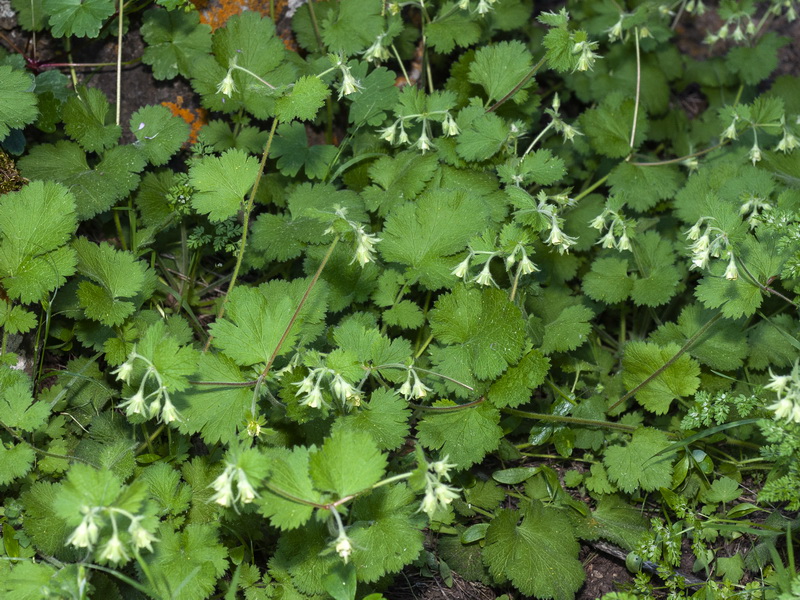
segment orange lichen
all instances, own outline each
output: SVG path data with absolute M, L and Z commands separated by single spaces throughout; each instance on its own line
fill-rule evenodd
M 162 102 L 161 104 L 169 109 L 175 115 L 183 119 L 190 127 L 189 143 L 194 144 L 197 140 L 197 136 L 200 129 L 203 125 L 207 123 L 207 111 L 201 108 L 191 109 L 183 107 L 183 96 L 178 95 L 175 102 Z
M 200 13 L 201 22 L 208 24 L 213 31 L 224 25 L 231 16 L 247 11 L 257 12 L 264 16 L 271 17 L 276 24 L 281 22 L 288 6 L 288 0 L 192 0 Z M 280 27 L 279 34 L 288 50 L 297 51 L 297 46 L 291 34 L 289 27 Z

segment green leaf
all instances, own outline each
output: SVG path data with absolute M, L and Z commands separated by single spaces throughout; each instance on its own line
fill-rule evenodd
M 592 299 L 610 304 L 621 302 L 628 298 L 634 282 L 628 274 L 628 260 L 618 258 L 598 258 L 592 264 L 591 271 L 584 276 L 582 286 L 585 293 Z
M 541 350 L 546 354 L 557 352 L 571 351 L 582 345 L 587 341 L 591 328 L 590 320 L 594 317 L 594 313 L 589 307 L 578 305 L 565 307 L 556 319 L 546 325 Z
M 694 343 L 688 350 L 690 355 L 714 369 L 726 371 L 730 371 L 740 368 L 750 351 L 750 343 L 742 334 L 742 322 L 724 320 L 718 322 Z M 666 323 L 651 335 L 651 340 L 662 346 L 670 343 L 683 345 L 714 317 L 714 311 L 704 309 L 696 304 L 690 304 L 683 309 L 676 323 Z
M 742 495 L 743 491 L 739 484 L 734 480 L 728 477 L 723 476 L 713 481 L 712 486 L 702 492 L 700 498 L 703 502 L 713 504 L 732 502 L 737 499 Z
M 636 237 L 634 241 L 637 250 L 636 255 L 636 264 L 640 276 L 634 280 L 630 295 L 635 304 L 654 307 L 666 304 L 676 293 L 682 276 L 675 266 L 674 252 L 670 242 L 654 231 L 649 231 Z
M 35 456 L 33 449 L 27 444 L 20 443 L 18 444 L 0 444 L 0 485 L 4 486 L 9 484 L 13 481 L 27 474 L 32 467 Z
M 580 117 L 580 123 L 594 150 L 603 155 L 612 158 L 625 158 L 631 151 L 630 142 L 635 106 L 633 99 L 624 97 L 621 93 L 613 93 L 605 97 L 600 107 L 586 110 Z M 640 109 L 637 118 L 636 136 L 634 142 L 633 149 L 637 148 L 645 139 L 647 130 L 647 122 L 645 112 Z
M 314 509 L 311 505 L 293 501 L 274 492 L 279 491 L 294 498 L 317 503 L 322 501 L 321 494 L 315 489 L 310 476 L 309 467 L 311 453 L 308 448 L 297 446 L 292 449 L 284 448 L 272 448 L 266 450 L 266 456 L 269 460 L 270 470 L 268 485 L 264 488 L 258 501 L 261 514 L 270 519 L 272 525 L 282 530 L 295 529 L 306 523 L 312 516 Z
M 395 85 L 396 74 L 383 67 L 374 68 L 365 78 L 361 72 L 365 67 L 364 63 L 360 63 L 358 67 L 353 68 L 353 76 L 360 79 L 363 88 L 347 97 L 352 100 L 348 116 L 348 121 L 358 127 L 366 125 L 377 127 L 383 123 L 387 115 L 396 103 L 399 91 Z
M 115 12 L 115 5 L 113 0 L 43 0 L 43 6 L 46 13 L 50 15 L 49 23 L 53 37 L 84 37 L 97 38 L 103 22 Z
M 211 28 L 206 24 L 199 22 L 199 11 L 168 10 L 161 8 L 153 8 L 144 13 L 140 31 L 147 45 L 142 56 L 142 62 L 152 67 L 154 79 L 167 80 L 174 79 L 178 74 L 188 78 L 192 68 L 192 60 L 211 51 Z
M 449 350 L 460 357 L 461 361 L 470 368 L 478 379 L 490 379 L 496 377 L 521 358 L 524 342 L 524 322 L 518 307 L 509 301 L 506 293 L 497 289 L 480 290 L 459 285 L 452 293 L 441 296 L 437 301 L 430 315 L 431 330 L 434 338 L 450 346 Z
M 281 124 L 277 129 L 270 152 L 270 157 L 277 159 L 277 167 L 283 175 L 296 176 L 302 167 L 306 176 L 311 179 L 321 179 L 327 174 L 329 167 L 337 153 L 336 147 L 324 144 L 309 146 L 305 126 L 297 122 Z
M 311 218 L 304 218 L 292 219 L 285 215 L 266 213 L 261 213 L 253 225 L 247 247 L 250 254 L 249 258 L 262 264 L 272 261 L 285 261 L 298 257 L 308 245 L 319 241 L 324 235 L 327 225 Z
M 666 200 L 672 198 L 684 182 L 684 178 L 675 165 L 641 166 L 622 161 L 609 172 L 608 182 L 614 195 L 635 210 L 643 212 L 653 207 L 661 200 Z
M 344 429 L 338 429 L 324 442 L 320 450 L 310 456 L 309 471 L 316 488 L 334 494 L 340 498 L 366 490 L 379 481 L 383 477 L 387 464 L 387 457 L 381 453 L 372 437 L 368 434 L 360 431 L 351 431 Z
M 198 141 L 213 147 L 214 151 L 221 153 L 232 148 L 242 150 L 251 154 L 258 154 L 262 152 L 268 138 L 268 132 L 263 131 L 257 127 L 249 126 L 241 126 L 222 120 L 212 120 L 199 131 Z
M 206 524 L 189 524 L 181 531 L 173 531 L 168 523 L 163 523 L 157 534 L 159 541 L 154 547 L 154 552 L 145 558 L 159 594 L 177 600 L 191 600 L 209 597 L 214 590 L 218 579 L 225 571 L 228 565 L 228 550 L 219 543 L 215 525 Z
M 4 328 L 10 334 L 26 333 L 35 327 L 37 323 L 37 316 L 32 312 L 25 309 L 18 305 L 13 306 L 3 301 L 0 305 L 0 326 Z
M 295 66 L 287 58 L 287 51 L 281 38 L 277 36 L 274 23 L 268 16 L 264 17 L 257 11 L 246 11 L 228 18 L 225 27 L 217 29 L 212 36 L 213 56 L 209 55 L 196 57 L 190 66 L 192 87 L 203 97 L 203 104 L 207 109 L 228 113 L 235 113 L 243 108 L 259 119 L 267 119 L 273 115 L 276 95 L 285 90 L 288 85 L 295 81 Z M 232 60 L 250 73 L 235 68 L 231 73 L 235 88 L 230 97 L 217 92 L 218 86 L 226 76 Z M 268 83 L 270 87 L 254 78 L 252 74 Z
M 384 19 L 382 13 L 383 6 L 381 0 L 341 0 L 333 10 L 329 12 L 327 17 L 321 19 L 321 27 L 322 39 L 328 49 L 334 52 L 350 56 L 364 50 L 374 42 L 379 35 L 383 33 L 384 25 Z
M 20 27 L 27 31 L 37 32 L 42 30 L 46 26 L 49 16 L 44 10 L 42 4 L 42 0 L 11 0 L 10 5 L 16 12 L 16 20 Z
M 201 385 L 187 389 L 171 398 L 183 419 L 177 424 L 182 433 L 200 433 L 207 444 L 214 444 L 218 442 L 229 445 L 237 439 L 237 429 L 244 428 L 246 416 L 251 410 L 253 392 L 251 388 L 244 386 L 229 387 L 225 386 Z M 203 353 L 197 363 L 198 380 L 202 382 L 222 382 L 234 384 L 241 384 L 248 380 L 233 360 L 221 354 L 211 353 Z
M 479 42 L 481 31 L 480 26 L 468 12 L 461 10 L 454 10 L 454 2 L 445 2 L 439 9 L 436 17 L 426 25 L 425 33 L 428 44 L 437 52 L 443 54 L 449 54 L 456 46 L 465 48 Z
M 697 298 L 709 309 L 719 308 L 724 316 L 731 319 L 752 315 L 760 306 L 763 300 L 763 295 L 760 288 L 743 277 L 733 280 L 726 279 L 723 275 L 727 262 L 723 260 L 712 261 L 709 272 L 698 285 L 695 291 Z M 771 279 L 780 273 L 782 266 L 788 255 L 788 247 L 780 247 L 773 236 L 765 235 L 759 240 L 749 235 L 734 251 L 738 259 L 746 265 L 749 272 L 762 285 L 766 286 Z
M 729 51 L 725 58 L 726 67 L 732 72 L 739 75 L 746 84 L 755 85 L 768 78 L 778 65 L 778 50 L 790 42 L 789 38 L 779 36 L 774 32 L 770 31 L 762 36 L 754 47 L 744 46 L 736 46 Z
M 594 537 L 600 537 L 629 551 L 633 550 L 648 530 L 648 521 L 637 508 L 628 504 L 616 495 L 604 495 L 599 498 L 596 508 L 586 520 L 586 529 L 581 531 Z
M 80 144 L 83 149 L 89 152 L 100 152 L 117 144 L 122 132 L 121 127 L 111 122 L 109 112 L 110 106 L 104 93 L 96 88 L 87 88 L 81 85 L 77 94 L 70 97 L 63 107 L 62 112 L 65 130 L 68 136 Z
M 130 120 L 130 128 L 137 141 L 136 145 L 152 165 L 159 166 L 165 164 L 181 147 L 189 138 L 189 125 L 181 118 L 172 114 L 170 110 L 163 106 L 146 106 L 133 113 Z
M 19 168 L 28 179 L 40 179 L 61 182 L 75 195 L 78 219 L 83 221 L 109 209 L 118 200 L 125 197 L 138 186 L 139 180 L 138 174 L 147 165 L 144 158 L 133 146 L 116 146 L 106 151 L 101 161 L 93 168 L 89 167 L 84 151 L 76 144 L 65 141 L 59 141 L 55 145 L 43 144 L 36 146 L 19 161 Z
M 43 563 L 25 562 L 11 563 L 10 572 L 4 572 L 0 581 L 0 591 L 7 600 L 36 600 L 42 597 L 43 591 L 49 595 L 50 586 L 59 584 L 52 581 L 57 572 L 52 566 Z
M 323 578 L 330 573 L 341 560 L 335 553 L 331 552 L 333 539 L 330 535 L 328 527 L 324 522 L 312 520 L 301 529 L 296 529 L 283 533 L 278 539 L 277 548 L 270 563 L 271 571 L 278 569 L 287 571 L 291 578 L 291 584 L 301 591 L 311 595 L 324 593 Z M 296 594 L 298 600 L 309 596 Z
M 409 423 L 410 411 L 406 401 L 396 394 L 386 389 L 379 389 L 372 392 L 369 402 L 362 403 L 357 413 L 338 418 L 332 427 L 332 433 L 342 429 L 358 432 L 364 432 L 370 435 L 377 445 L 379 449 L 387 451 L 398 449 L 404 442 L 409 433 L 410 427 Z
M 35 181 L 18 191 L 0 196 L 0 281 L 9 298 L 24 303 L 36 302 L 65 283 L 67 277 L 74 273 L 76 261 L 75 251 L 65 245 L 76 229 L 75 200 L 72 194 L 58 183 Z
M 95 244 L 82 237 L 72 243 L 78 258 L 78 271 L 94 283 L 83 281 L 78 285 L 78 299 L 88 318 L 99 321 L 104 324 L 112 326 L 121 324 L 136 308 L 131 300 L 144 289 L 146 281 L 146 265 L 129 252 L 117 250 L 107 243 Z
M 33 91 L 33 78 L 27 73 L 13 69 L 9 66 L 0 66 L 0 78 L 3 82 L 3 86 L 0 90 L 0 141 L 7 137 L 11 129 L 20 129 L 25 125 L 34 121 L 38 114 L 36 95 Z
M 482 460 L 488 452 L 495 450 L 499 445 L 503 432 L 499 426 L 500 412 L 486 401 L 476 406 L 462 409 L 441 410 L 455 405 L 443 403 L 438 410 L 426 412 L 423 417 L 417 424 L 418 441 L 423 447 L 433 450 L 439 450 L 441 458 L 448 457 L 447 461 L 456 465 L 460 469 L 465 469 Z
M 672 475 L 672 465 L 667 459 L 653 457 L 660 451 L 669 446 L 669 442 L 665 433 L 652 428 L 642 427 L 635 431 L 630 442 L 625 446 L 611 446 L 605 450 L 604 463 L 608 471 L 609 479 L 615 483 L 620 489 L 628 493 L 633 493 L 639 488 L 645 491 L 652 491 L 662 487 L 670 487 Z
M 547 32 L 544 38 L 543 43 L 546 49 L 546 58 L 550 67 L 557 71 L 562 73 L 570 70 L 574 70 L 577 65 L 577 57 L 572 51 L 574 44 L 572 35 L 566 28 L 566 22 L 553 28 Z M 555 23 L 546 23 L 549 25 L 555 25 Z M 540 15 L 539 20 L 543 20 Z
M 226 319 L 218 320 L 209 327 L 214 344 L 240 365 L 247 366 L 268 361 L 287 327 L 309 283 L 304 279 L 297 279 L 290 282 L 276 280 L 255 288 L 237 287 L 230 293 L 226 311 Z M 325 313 L 326 295 L 324 289 L 317 285 L 309 297 L 289 332 L 279 352 L 278 356 L 294 351 L 299 339 L 316 336 Z
M 516 165 L 517 159 L 512 159 L 514 173 L 506 183 L 516 183 L 521 176 L 521 184 L 526 185 L 534 184 L 542 186 L 549 186 L 560 180 L 566 173 L 565 163 L 562 159 L 554 156 L 550 150 L 540 149 L 527 154 Z M 498 172 L 503 178 L 500 167 Z
M 480 49 L 475 53 L 475 57 L 469 68 L 469 81 L 483 87 L 490 104 L 506 96 L 532 69 L 532 55 L 523 43 L 515 41 L 500 43 Z M 520 90 L 512 99 L 516 102 L 521 102 L 525 100 L 527 95 Z
M 510 134 L 510 128 L 506 121 L 494 113 L 485 113 L 483 108 L 478 106 L 472 106 L 460 111 L 457 122 L 462 132 L 457 136 L 456 150 L 459 156 L 468 161 L 482 161 L 490 158 L 502 150 Z
M 259 167 L 258 161 L 244 152 L 236 149 L 223 153 L 220 157 L 205 157 L 189 169 L 189 182 L 199 191 L 192 195 L 192 204 L 197 211 L 207 215 L 212 222 L 222 221 L 237 214 L 244 198 L 255 182 Z
M 399 327 L 405 329 L 416 329 L 423 325 L 425 318 L 423 312 L 417 304 L 409 300 L 401 300 L 382 313 L 382 322 L 387 325 Z
M 50 407 L 47 402 L 34 402 L 31 390 L 31 382 L 25 373 L 2 366 L 0 370 L 0 419 L 7 427 L 29 432 L 34 432 L 44 424 L 50 412 Z
M 387 573 L 395 573 L 418 557 L 422 551 L 425 537 L 422 531 L 426 520 L 418 511 L 414 495 L 404 483 L 381 487 L 369 494 L 357 498 L 353 505 L 351 517 L 354 522 L 348 533 L 352 540 L 354 550 L 351 559 L 356 568 L 359 580 L 366 582 L 374 582 Z
M 700 385 L 700 369 L 696 361 L 687 354 L 683 354 L 655 378 L 637 392 L 635 396 L 637 401 L 646 409 L 657 414 L 665 414 L 669 409 L 672 400 L 695 393 Z M 654 374 L 676 355 L 680 348 L 677 344 L 669 344 L 663 347 L 649 342 L 631 341 L 625 347 L 623 362 L 623 382 L 628 390 L 633 389 Z
M 557 600 L 571 600 L 586 577 L 578 557 L 579 545 L 575 539 L 571 525 L 565 516 L 557 509 L 544 507 L 540 502 L 524 500 L 519 511 L 502 508 L 491 522 L 486 534 L 483 559 L 493 577 L 499 581 L 509 580 L 521 592 L 526 595 Z
M 439 163 L 436 154 L 420 154 L 414 151 L 407 150 L 400 152 L 393 156 L 382 157 L 375 161 L 368 169 L 369 175 L 375 185 L 368 186 L 362 192 L 367 208 L 372 211 L 377 211 L 379 215 L 384 216 L 401 203 L 413 200 L 423 192 L 438 169 Z
M 550 360 L 537 350 L 532 350 L 525 355 L 517 365 L 511 367 L 497 380 L 492 385 L 488 394 L 488 399 L 498 408 L 510 407 L 514 408 L 530 400 L 533 390 L 543 383 L 550 367 Z
M 460 259 L 456 254 L 464 250 L 470 240 L 481 231 L 486 222 L 487 210 L 481 198 L 462 190 L 432 190 L 422 195 L 414 202 L 406 202 L 395 209 L 387 216 L 382 235 L 382 242 L 377 246 L 385 260 L 407 266 L 405 276 L 411 281 L 433 290 L 456 283 L 456 278 L 450 273 Z
M 304 76 L 296 81 L 289 94 L 278 99 L 275 106 L 276 118 L 283 122 L 288 122 L 295 119 L 304 120 L 313 120 L 319 110 L 324 104 L 325 100 L 330 94 L 329 87 L 316 76 Z

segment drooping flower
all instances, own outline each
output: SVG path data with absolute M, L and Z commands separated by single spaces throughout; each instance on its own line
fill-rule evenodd
M 128 531 L 131 536 L 131 539 L 134 545 L 137 549 L 144 548 L 152 552 L 152 543 L 159 540 L 154 536 L 141 525 L 141 517 L 134 517 L 131 521 Z
M 129 557 L 124 546 L 116 533 L 115 533 L 104 546 L 100 556 L 100 560 L 117 563 L 128 561 Z

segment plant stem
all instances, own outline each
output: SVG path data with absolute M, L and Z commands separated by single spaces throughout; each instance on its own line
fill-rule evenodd
M 328 249 L 312 279 L 309 283 L 303 295 L 270 357 L 265 367 L 259 377 L 259 383 L 265 378 L 269 371 L 282 346 L 290 332 L 310 294 L 313 289 L 339 241 L 339 236 L 336 236 L 330 245 Z
M 575 197 L 574 200 L 576 202 L 580 200 L 586 196 L 605 183 L 609 176 L 608 174 L 603 177 L 584 190 Z
M 674 363 L 703 335 L 722 317 L 722 313 L 718 313 L 698 330 L 692 337 L 687 340 L 677 353 L 651 375 L 623 396 L 608 409 L 608 413 L 618 406 L 629 399 L 644 387 L 659 376 Z
M 632 433 L 638 429 L 638 426 L 612 422 L 559 415 L 529 412 L 516 409 L 506 408 L 500 409 L 503 413 L 523 418 L 558 423 L 565 423 L 590 427 L 598 427 L 618 430 Z
M 124 0 L 119 0 L 118 29 L 118 44 L 117 53 L 116 76 L 116 125 L 120 126 L 121 116 L 121 89 L 122 85 L 121 80 L 122 56 L 123 28 Z
M 321 35 L 315 12 L 313 5 L 314 0 L 308 0 L 307 5 L 309 11 L 312 24 L 319 51 L 324 53 L 324 44 Z
M 641 56 L 639 42 L 639 29 L 634 27 L 635 39 L 636 73 L 635 102 L 631 135 L 630 142 L 630 146 L 631 152 L 625 161 L 629 161 L 633 154 L 637 124 L 640 101 L 641 81 Z
M 637 166 L 659 166 L 680 163 L 686 160 L 703 155 L 719 148 L 727 144 L 727 140 L 700 151 L 691 154 L 676 158 L 652 162 L 631 162 L 630 164 Z
M 278 120 L 274 118 L 272 124 L 269 134 L 261 159 L 258 171 L 246 206 L 244 210 L 242 230 L 242 236 L 238 250 L 234 269 L 229 284 L 222 302 L 217 313 L 216 318 L 221 319 L 225 311 L 225 306 L 228 300 L 230 293 L 234 289 L 244 256 L 248 234 L 249 222 L 259 184 L 264 171 L 265 165 L 271 146 L 277 126 Z M 204 347 L 204 352 L 209 348 L 212 338 L 210 335 Z
M 543 56 L 521 80 L 515 87 L 493 105 L 485 110 L 487 113 L 496 111 L 499 107 L 515 95 L 535 74 L 542 66 L 545 62 L 546 58 Z

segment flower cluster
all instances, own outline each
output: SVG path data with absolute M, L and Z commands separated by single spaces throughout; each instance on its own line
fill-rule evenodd
M 375 261 L 374 246 L 382 240 L 374 234 L 367 234 L 364 225 L 347 219 L 347 209 L 339 206 L 335 206 L 335 214 L 345 221 L 352 231 L 354 235 L 356 246 L 353 258 L 350 263 L 357 262 L 363 267 L 368 263 Z M 330 233 L 334 230 L 330 228 L 325 233 Z
M 800 424 L 800 361 L 795 361 L 794 365 L 790 374 L 786 375 L 774 375 L 770 369 L 770 382 L 764 386 L 767 389 L 773 391 L 778 395 L 778 401 L 766 408 L 775 412 L 774 417 L 777 420 L 785 419 L 787 423 L 791 421 Z
M 597 243 L 604 248 L 615 248 L 621 251 L 626 250 L 630 251 L 632 249 L 630 236 L 628 235 L 628 231 L 633 222 L 625 218 L 621 212 L 606 207 L 601 214 L 591 221 L 590 227 L 596 229 L 602 233 L 607 227 L 607 232 L 600 239 Z
M 351 72 L 351 68 L 347 65 L 343 56 L 331 54 L 329 58 L 335 69 L 340 69 L 342 76 L 342 82 L 339 89 L 339 94 L 338 98 L 340 99 L 344 96 L 350 95 L 364 89 L 364 87 L 359 80 L 354 77 Z
M 390 54 L 387 48 L 384 46 L 383 41 L 387 34 L 386 32 L 379 34 L 371 46 L 367 50 L 363 52 L 364 59 L 368 62 L 381 62 L 390 58 Z
M 257 493 L 248 479 L 244 470 L 236 465 L 226 462 L 225 470 L 212 482 L 211 487 L 216 491 L 209 501 L 219 504 L 224 507 L 229 507 L 238 502 L 245 504 L 251 503 L 257 497 Z
M 575 137 L 583 135 L 577 128 L 567 123 L 561 118 L 560 111 L 560 98 L 556 92 L 551 108 L 545 109 L 545 113 L 551 117 L 552 121 L 545 129 L 545 131 L 551 127 L 557 132 L 562 134 L 564 141 L 573 141 Z M 538 140 L 541 136 L 540 134 L 534 142 Z M 531 146 L 527 152 L 532 148 L 533 144 Z
M 539 203 L 537 210 L 542 216 L 550 222 L 550 229 L 545 243 L 558 249 L 560 255 L 568 252 L 570 247 L 577 243 L 577 238 L 566 235 L 562 230 L 564 219 L 558 215 L 558 207 L 552 204 L 548 203 L 548 197 L 541 193 L 538 197 Z M 563 202 L 568 206 L 575 202 L 568 198 Z
M 524 275 L 540 271 L 540 269 L 530 260 L 524 247 L 521 243 L 518 243 L 505 259 L 507 269 L 509 270 L 513 267 L 517 260 L 517 254 L 521 254 L 521 258 L 519 262 L 518 271 L 520 275 Z
M 409 367 L 407 377 L 399 391 L 406 399 L 412 398 L 419 399 L 425 397 L 432 389 L 423 384 L 413 367 Z
M 729 36 L 734 42 L 741 43 L 753 38 L 756 33 L 756 27 L 754 22 L 750 16 L 745 14 L 740 14 L 727 19 L 725 23 L 718 29 L 716 33 L 709 32 L 703 42 L 709 44 L 714 44 L 719 41 L 726 40 Z
M 800 141 L 788 128 L 786 124 L 785 115 L 782 115 L 780 121 L 782 129 L 782 138 L 776 147 L 776 150 L 786 153 L 789 153 L 800 146 Z
M 715 219 L 711 217 L 701 217 L 686 233 L 688 239 L 693 242 L 689 247 L 692 253 L 692 268 L 704 269 L 708 267 L 711 258 L 720 258 L 724 254 L 728 259 L 728 265 L 724 274 L 725 278 L 729 280 L 737 280 L 739 275 L 732 247 L 726 232 L 712 224 Z M 701 234 L 705 223 L 705 229 Z
M 572 72 L 579 71 L 584 71 L 591 70 L 597 58 L 601 57 L 593 51 L 598 47 L 598 42 L 582 41 L 573 44 L 572 53 L 579 56 L 575 67 Z
M 380 138 L 392 144 L 408 144 L 418 149 L 423 153 L 434 148 L 431 140 L 430 123 L 432 115 L 442 115 L 442 135 L 446 137 L 456 136 L 460 133 L 460 129 L 449 111 L 433 111 L 424 115 L 420 114 L 407 115 L 399 118 L 389 126 L 379 130 Z M 413 120 L 421 122 L 421 134 L 412 145 L 410 139 L 405 127 L 406 120 Z
M 120 380 L 129 384 L 134 368 L 135 361 L 140 360 L 146 364 L 146 370 L 136 393 L 120 404 L 118 408 L 125 408 L 126 416 L 140 415 L 146 418 L 152 418 L 158 415 L 159 422 L 170 423 L 181 419 L 177 410 L 170 400 L 170 396 L 161 376 L 153 363 L 145 357 L 137 353 L 134 347 L 125 363 L 112 372 Z M 146 395 L 147 384 L 151 379 L 155 384 L 155 390 Z
M 98 543 L 101 531 L 107 524 L 107 518 L 112 525 L 112 535 L 103 545 L 98 558 L 103 562 L 122 563 L 129 560 L 130 544 L 134 550 L 145 548 L 152 552 L 152 543 L 157 540 L 142 524 L 143 517 L 132 514 L 125 510 L 114 507 L 84 506 L 80 509 L 84 516 L 81 522 L 69 536 L 66 543 L 77 548 L 85 548 L 91 551 Z M 129 547 L 124 544 L 119 531 L 118 517 L 126 518 L 129 522 L 127 529 Z
M 470 263 L 476 255 L 485 255 L 488 257 L 484 263 L 483 267 L 479 274 L 469 281 L 485 286 L 496 286 L 490 271 L 490 264 L 492 259 L 501 253 L 494 251 L 475 251 L 470 246 L 468 256 L 455 267 L 451 272 L 454 276 L 465 280 L 469 272 Z
M 457 465 L 446 463 L 449 457 L 445 456 L 443 460 L 427 464 L 427 470 L 425 474 L 425 495 L 422 501 L 419 511 L 424 512 L 431 518 L 439 510 L 444 508 L 452 502 L 452 500 L 459 497 L 459 490 L 443 482 L 443 481 L 450 482 L 450 475 L 449 471 Z
M 317 409 L 327 406 L 322 393 L 322 381 L 327 378 L 329 391 L 333 397 L 337 399 L 344 405 L 359 406 L 361 402 L 361 392 L 347 381 L 338 373 L 332 369 L 325 367 L 318 367 L 310 370 L 307 376 L 302 381 L 292 384 L 298 387 L 297 393 L 306 396 L 299 404 Z

